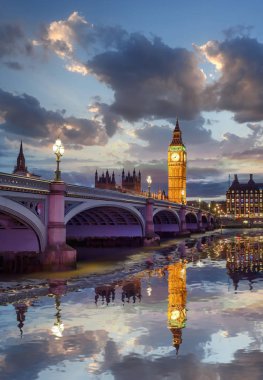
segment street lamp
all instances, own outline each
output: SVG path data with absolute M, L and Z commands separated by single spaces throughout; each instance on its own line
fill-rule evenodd
M 199 205 L 199 210 L 200 208 L 201 202 L 201 198 L 198 199 Z
M 151 176 L 147 176 L 147 179 L 146 179 L 148 186 L 148 197 L 151 197 L 151 190 L 150 192 L 152 181 Z
M 54 145 L 53 146 L 53 151 L 56 156 L 57 167 L 55 173 L 55 181 L 61 181 L 61 172 L 59 169 L 60 158 L 63 156 L 64 152 L 64 147 L 60 139 L 57 139 Z
M 185 192 L 183 188 L 181 191 L 181 202 L 183 206 L 184 204 L 184 198 Z

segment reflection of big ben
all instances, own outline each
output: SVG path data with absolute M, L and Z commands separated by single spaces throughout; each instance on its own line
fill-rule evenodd
M 186 204 L 186 159 L 187 161 L 186 153 L 186 149 L 182 141 L 181 131 L 179 125 L 178 119 L 177 119 L 175 128 L 173 133 L 173 137 L 172 141 L 169 146 L 168 151 L 168 195 L 169 201 Z
M 176 262 L 178 263 L 171 264 L 168 268 L 168 327 L 173 335 L 173 344 L 177 351 L 177 353 L 182 342 L 182 333 L 181 329 L 185 327 L 186 317 L 186 298 L 187 294 L 186 289 L 186 263 L 182 262 Z

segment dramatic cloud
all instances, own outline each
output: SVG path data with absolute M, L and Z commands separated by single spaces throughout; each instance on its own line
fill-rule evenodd
M 127 33 L 118 27 L 96 27 L 76 12 L 74 12 L 65 20 L 52 21 L 49 25 L 42 26 L 39 38 L 33 39 L 30 46 L 38 47 L 38 53 L 42 54 L 44 52 L 40 49 L 43 48 L 45 53 L 50 52 L 54 53 L 66 62 L 65 66 L 66 70 L 80 74 L 84 76 L 89 75 L 89 70 L 85 63 L 87 55 L 93 54 L 100 49 L 105 50 L 105 48 L 113 47 L 117 43 L 119 43 L 122 37 Z M 9 66 L 12 68 L 17 69 L 17 67 Z
M 53 52 L 67 62 L 66 66 L 67 70 L 85 75 L 90 74 L 94 75 L 113 90 L 115 100 L 111 106 L 111 110 L 125 119 L 131 121 L 147 118 L 170 118 L 178 116 L 185 119 L 191 119 L 200 113 L 200 97 L 205 81 L 205 76 L 199 68 L 196 55 L 183 48 L 171 48 L 163 43 L 159 38 L 149 39 L 139 33 L 129 34 L 120 27 L 96 27 L 75 11 L 65 20 L 54 21 L 46 27 L 39 41 L 35 41 L 35 45 L 40 45 Z
M 114 92 L 115 101 L 112 105 L 112 109 L 131 122 L 143 118 L 170 118 L 178 116 L 185 119 L 190 119 L 194 117 L 199 113 L 200 107 L 200 96 L 204 81 L 204 77 L 202 73 L 198 68 L 196 59 L 194 54 L 182 48 L 173 49 L 164 44 L 160 39 L 156 38 L 151 41 L 142 35 L 138 34 L 132 34 L 126 42 L 121 45 L 117 51 L 110 51 L 99 54 L 89 61 L 87 65 L 92 72 L 97 76 L 99 80 L 107 84 Z
M 0 90 L 0 128 L 7 133 L 41 140 L 43 144 L 47 144 L 53 141 L 59 130 L 65 144 L 94 145 L 105 145 L 109 139 L 104 125 L 99 121 L 73 117 L 65 117 L 64 112 L 55 111 L 50 111 L 41 106 L 37 99 L 26 94 L 19 96 Z
M 210 41 L 197 49 L 204 55 L 210 63 L 214 64 L 221 74 L 220 78 L 211 85 L 207 87 L 204 93 L 204 105 L 207 109 L 228 110 L 235 114 L 234 118 L 238 122 L 259 121 L 263 119 L 263 78 L 262 74 L 263 60 L 263 44 L 254 39 L 245 36 L 226 40 L 222 42 L 214 41 Z
M 39 41 L 35 41 L 35 45 L 42 45 L 47 49 L 52 51 L 61 58 L 70 60 L 74 60 L 78 55 L 79 49 L 83 49 L 88 54 L 93 54 L 101 49 L 103 50 L 111 48 L 115 48 L 121 44 L 123 40 L 127 37 L 128 33 L 120 27 L 100 26 L 95 26 L 87 20 L 77 12 L 74 12 L 65 20 L 54 21 L 44 28 L 42 35 Z M 74 65 L 70 64 L 69 67 L 70 71 L 74 71 Z M 75 67 L 79 65 L 75 60 Z

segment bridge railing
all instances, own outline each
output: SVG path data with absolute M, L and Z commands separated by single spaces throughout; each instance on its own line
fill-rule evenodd
M 133 202 L 145 204 L 145 197 L 143 196 L 124 193 L 118 191 L 101 189 L 76 185 L 68 184 L 67 187 L 67 195 L 70 196 L 86 197 L 90 198 L 109 199 L 118 201 L 131 201 Z
M 146 202 L 147 196 L 144 195 L 134 194 L 118 191 L 102 189 L 88 187 L 69 184 L 67 186 L 67 196 L 74 196 L 91 198 L 108 199 L 119 201 L 140 203 L 144 205 Z M 181 206 L 181 204 L 177 204 L 166 200 L 160 200 L 154 199 L 154 205 L 161 207 L 169 207 L 179 209 Z
M 31 190 L 48 191 L 49 193 L 49 186 L 51 181 L 47 180 L 40 179 L 27 177 L 4 173 L 0 173 L 0 188 L 10 190 Z
M 118 201 L 129 202 L 129 203 L 133 202 L 139 204 L 145 205 L 147 196 L 138 194 L 125 193 L 125 192 L 95 188 L 76 185 L 71 184 L 67 184 L 67 196 L 88 198 L 99 199 L 113 200 Z M 49 188 L 52 181 L 42 179 L 19 176 L 12 174 L 0 173 L 0 189 L 4 190 L 25 191 L 31 191 L 29 190 L 49 192 Z M 162 200 L 154 199 L 155 206 L 167 208 L 167 207 L 178 210 L 183 205 L 170 202 L 167 200 Z M 196 212 L 199 210 L 195 208 L 186 205 L 186 210 Z

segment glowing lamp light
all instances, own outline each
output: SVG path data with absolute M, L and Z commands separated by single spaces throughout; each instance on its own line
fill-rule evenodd
M 54 324 L 51 329 L 52 334 L 57 338 L 61 338 L 63 335 L 64 328 L 64 324 L 62 323 L 58 323 L 58 322 Z
M 146 290 L 147 291 L 147 295 L 150 296 L 151 296 L 152 292 L 152 287 L 149 285 Z
M 150 188 L 151 190 L 152 179 L 150 175 L 148 176 L 147 177 L 146 181 L 148 185 L 148 197 L 151 197 L 151 193 Z
M 64 155 L 65 150 L 60 139 L 57 139 L 54 145 L 53 146 L 53 151 L 56 156 L 57 167 L 55 173 L 55 181 L 61 181 L 61 172 L 59 168 L 59 165 L 61 157 Z

